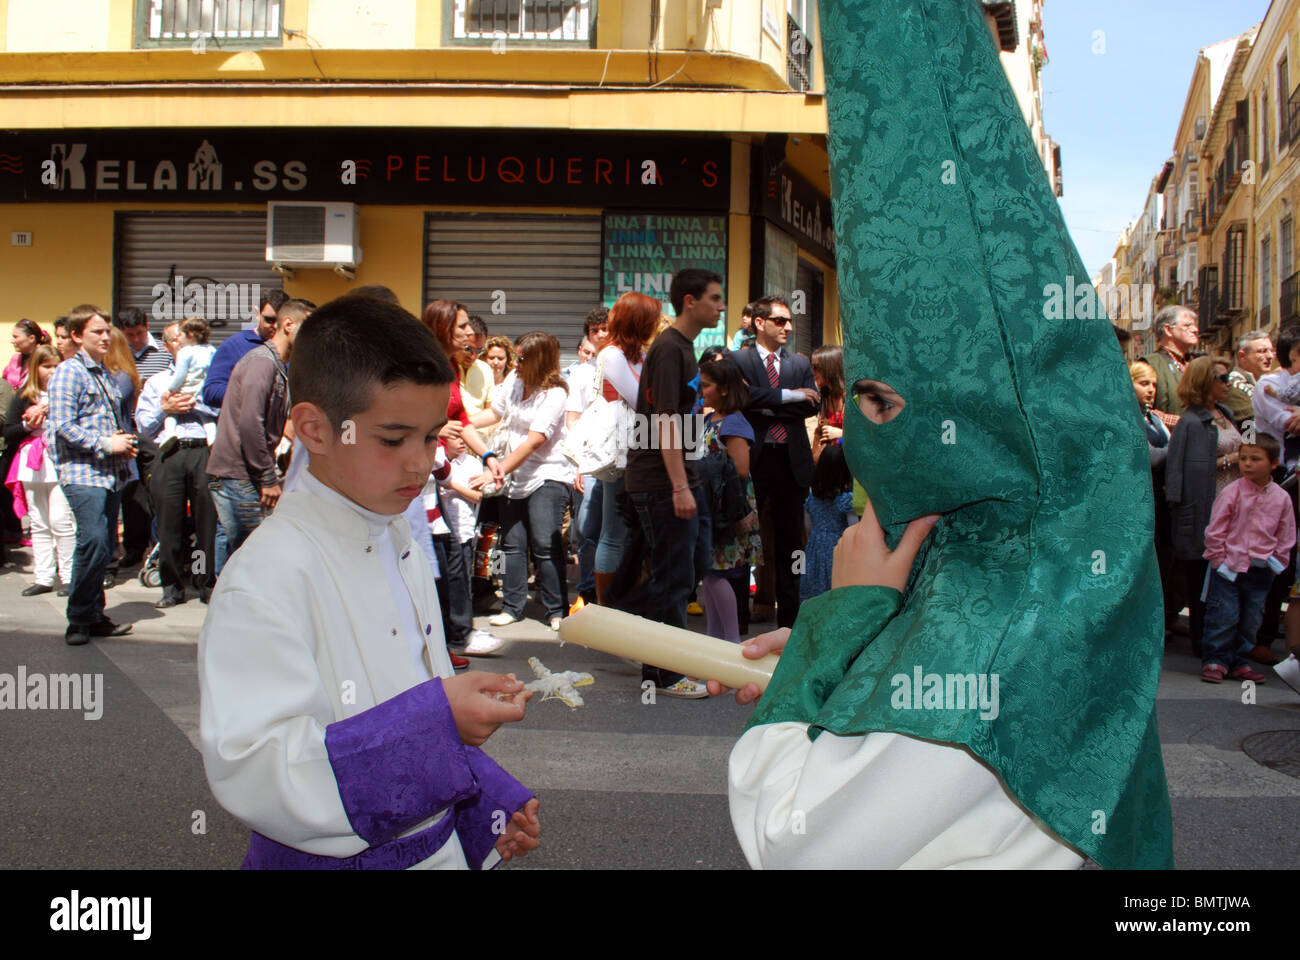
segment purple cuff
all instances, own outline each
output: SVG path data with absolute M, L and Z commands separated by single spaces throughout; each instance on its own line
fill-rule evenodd
M 310 854 L 279 843 L 256 832 L 252 834 L 248 852 L 240 869 L 253 870 L 359 870 L 367 869 L 394 870 L 408 869 L 436 854 L 448 840 L 454 827 L 454 817 L 449 813 L 435 825 L 419 833 L 392 841 L 377 847 L 371 847 L 352 857 L 338 858 Z
M 416 686 L 361 713 L 326 726 L 325 743 L 342 802 L 354 832 L 372 846 L 384 843 L 416 824 L 478 792 L 473 765 L 462 742 L 440 679 L 434 679 Z
M 479 788 L 478 795 L 458 803 L 455 809 L 456 831 L 470 869 L 480 869 L 485 859 L 489 856 L 513 813 L 522 809 L 533 796 L 530 791 L 507 773 L 494 761 L 477 747 L 465 746 L 465 752 Z

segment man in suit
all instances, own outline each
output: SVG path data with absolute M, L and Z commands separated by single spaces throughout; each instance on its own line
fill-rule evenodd
M 792 325 L 790 306 L 779 296 L 763 296 L 753 303 L 753 329 L 757 339 L 753 349 L 737 351 L 729 355 L 738 363 L 750 387 L 750 401 L 744 412 L 754 431 L 755 441 L 751 456 L 751 469 L 760 515 L 768 501 L 772 503 L 773 543 L 764 543 L 765 562 L 775 565 L 778 627 L 792 627 L 799 608 L 800 565 L 795 554 L 802 549 L 803 505 L 809 491 L 813 461 L 804 420 L 816 413 L 820 401 L 809 359 L 785 349 Z
M 1154 321 L 1157 350 L 1141 358 L 1153 367 L 1157 374 L 1157 392 L 1153 408 L 1168 415 L 1164 420 L 1171 429 L 1184 408 L 1176 393 L 1177 384 L 1188 361 L 1190 352 L 1195 349 L 1199 341 L 1199 331 L 1196 313 L 1191 308 L 1180 305 L 1167 305 L 1158 312 Z

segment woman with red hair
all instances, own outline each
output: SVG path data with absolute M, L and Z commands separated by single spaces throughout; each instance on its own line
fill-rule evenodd
M 638 292 L 627 292 L 621 296 L 610 310 L 608 319 L 609 343 L 598 353 L 596 387 L 608 401 L 624 403 L 634 412 L 647 342 L 654 336 L 661 309 L 660 301 Z M 623 491 L 624 481 L 622 475 L 615 481 L 600 481 L 602 502 L 601 529 L 594 563 L 597 600 L 600 604 L 619 565 L 627 535 L 627 528 L 618 508 L 617 497 Z

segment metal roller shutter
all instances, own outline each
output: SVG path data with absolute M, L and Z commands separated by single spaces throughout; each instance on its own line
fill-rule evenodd
M 184 277 L 187 287 L 193 278 L 202 284 L 243 285 L 237 292 L 241 306 L 249 302 L 256 313 L 259 293 L 282 286 L 282 279 L 265 259 L 266 219 L 264 212 L 210 212 L 144 213 L 120 212 L 115 219 L 116 264 L 113 313 L 128 307 L 142 308 L 150 318 L 150 328 L 156 335 L 168 321 L 153 317 L 154 285 L 174 283 L 174 277 Z M 210 343 L 216 345 L 246 326 L 239 318 L 227 318 L 223 326 L 205 309 L 205 317 L 212 325 Z M 225 308 L 231 301 L 218 300 Z M 220 307 L 214 313 L 226 312 Z
M 562 368 L 575 359 L 586 313 L 601 303 L 601 220 L 600 216 L 556 215 L 430 214 L 426 218 L 425 302 L 440 298 L 459 300 L 484 319 L 492 335 L 506 335 L 512 340 L 531 330 L 547 330 L 560 340 Z
M 805 261 L 798 260 L 796 290 L 800 295 L 801 310 L 793 310 L 795 351 L 810 358 L 813 350 L 821 344 L 822 321 L 822 292 L 824 280 L 821 271 L 816 269 Z

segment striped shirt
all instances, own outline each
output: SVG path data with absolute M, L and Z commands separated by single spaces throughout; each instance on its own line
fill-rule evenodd
M 134 462 L 129 456 L 110 454 L 109 449 L 111 435 L 120 428 L 121 395 L 112 377 L 103 366 L 94 361 L 83 351 L 57 366 L 48 386 L 49 409 L 45 430 L 46 443 L 55 450 L 60 485 L 83 485 L 114 489 L 135 475 Z
M 155 374 L 171 367 L 173 362 L 171 354 L 162 348 L 150 333 L 146 346 L 137 354 L 133 354 L 139 376 L 142 384 Z
M 434 463 L 429 480 L 427 481 L 422 495 L 429 529 L 432 535 L 436 536 L 451 533 L 450 528 L 442 514 L 439 492 L 439 487 L 450 481 L 451 465 L 446 456 L 444 447 L 440 445 L 436 449 Z

